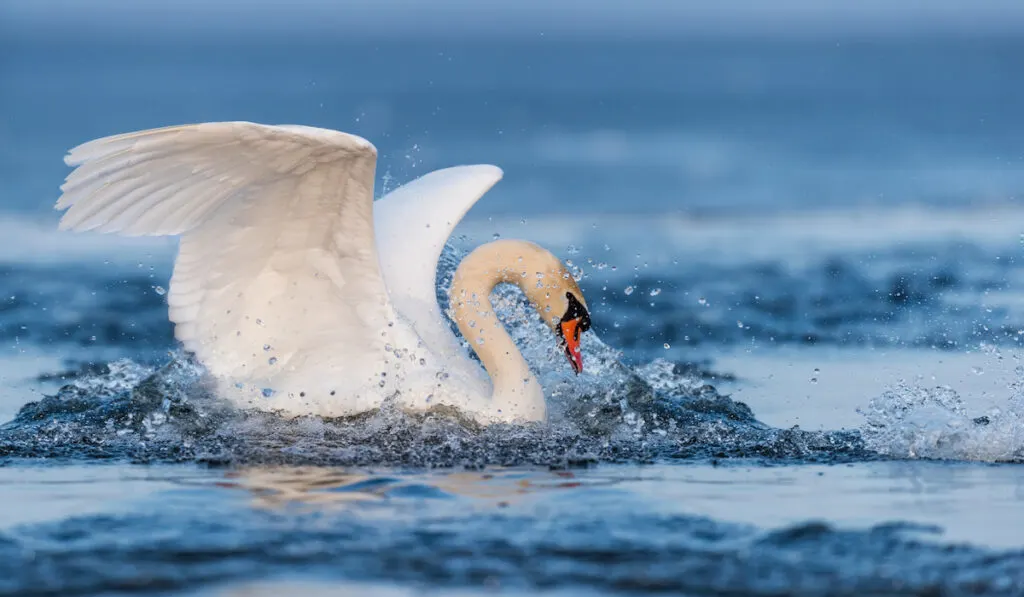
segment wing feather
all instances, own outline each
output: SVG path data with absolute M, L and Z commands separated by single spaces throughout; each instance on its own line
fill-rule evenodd
M 291 125 L 271 126 L 245 122 L 222 122 L 160 128 L 93 140 L 70 150 L 65 162 L 75 168 L 66 179 L 56 208 L 65 210 L 60 228 L 137 235 L 183 235 L 167 299 L 177 338 L 218 377 L 249 382 L 296 394 L 341 389 L 356 375 L 340 375 L 322 383 L 298 377 L 303 365 L 341 363 L 372 379 L 381 363 L 382 331 L 395 318 L 379 269 L 374 232 L 372 196 L 376 149 L 364 139 L 336 131 Z

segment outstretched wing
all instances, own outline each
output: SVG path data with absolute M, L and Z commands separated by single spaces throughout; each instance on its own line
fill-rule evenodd
M 492 165 L 471 165 L 454 167 L 431 172 L 395 190 L 376 202 L 374 215 L 381 266 L 391 299 L 397 310 L 410 321 L 423 342 L 435 352 L 449 354 L 459 348 L 456 340 L 443 318 L 436 297 L 436 273 L 439 257 L 453 230 L 470 208 L 503 177 L 502 169 Z
M 77 167 L 66 179 L 57 208 L 66 210 L 60 228 L 138 235 L 183 235 L 167 299 L 177 338 L 217 376 L 246 380 L 275 380 L 329 356 L 358 368 L 374 345 L 382 343 L 381 332 L 393 318 L 375 250 L 373 222 L 373 184 L 377 150 L 365 139 L 335 131 L 299 126 L 270 126 L 244 122 L 221 122 L 162 128 L 98 139 L 72 149 L 65 162 Z

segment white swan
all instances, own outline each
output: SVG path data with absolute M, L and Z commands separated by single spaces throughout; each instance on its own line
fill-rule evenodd
M 443 318 L 436 299 L 435 280 L 438 258 L 451 232 L 469 208 L 503 176 L 499 167 L 484 165 L 456 167 L 429 173 L 374 202 L 375 147 L 360 137 L 331 130 L 291 125 L 271 126 L 245 122 L 218 122 L 154 129 L 97 139 L 72 149 L 64 161 L 77 168 L 68 175 L 55 208 L 66 209 L 60 228 L 137 235 L 182 235 L 168 294 L 169 316 L 185 349 L 193 351 L 216 381 L 218 393 L 244 406 L 278 411 L 288 415 L 348 416 L 376 408 L 395 395 L 403 407 L 422 411 L 441 404 L 454 406 L 482 423 L 544 420 L 547 411 L 542 389 L 493 309 L 488 295 L 499 282 L 517 283 L 558 337 L 576 373 L 581 371 L 580 334 L 591 326 L 585 300 L 574 279 L 556 257 L 539 246 L 521 241 L 497 241 L 478 247 L 458 266 L 450 293 L 452 317 L 490 375 L 490 379 L 465 353 Z

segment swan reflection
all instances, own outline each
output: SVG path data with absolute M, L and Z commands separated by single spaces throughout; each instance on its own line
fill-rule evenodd
M 462 471 L 415 473 L 379 473 L 333 467 L 283 467 L 250 467 L 226 472 L 223 479 L 215 484 L 219 487 L 242 490 L 250 493 L 254 507 L 269 508 L 291 506 L 344 507 L 356 504 L 389 501 L 443 500 L 457 498 L 472 498 L 478 505 L 500 508 L 524 502 L 535 494 L 614 484 L 618 480 L 588 475 L 584 478 L 574 471 L 555 471 L 514 468 L 498 468 L 481 471 Z

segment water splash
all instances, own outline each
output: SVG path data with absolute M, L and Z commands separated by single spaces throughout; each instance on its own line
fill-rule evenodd
M 970 415 L 964 401 L 952 388 L 945 386 L 930 388 L 902 383 L 872 400 L 866 408 L 858 410 L 867 419 L 861 428 L 862 437 L 869 448 L 883 455 L 900 458 L 919 458 L 999 462 L 1024 462 L 1024 371 L 1018 371 L 1018 379 L 1009 386 L 1009 394 L 1001 408 L 995 408 L 980 416 Z

